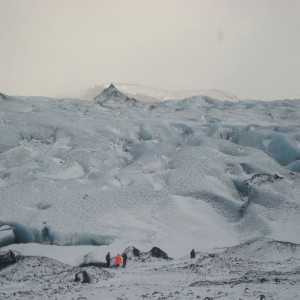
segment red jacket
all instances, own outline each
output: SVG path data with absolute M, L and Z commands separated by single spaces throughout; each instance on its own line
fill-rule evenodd
M 121 265 L 122 259 L 122 258 L 120 254 L 119 253 L 116 257 L 116 265 Z

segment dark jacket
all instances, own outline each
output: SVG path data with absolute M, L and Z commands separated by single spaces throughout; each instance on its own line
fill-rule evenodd
M 127 257 L 126 253 L 124 253 L 123 255 L 122 253 L 123 261 L 123 267 L 125 268 L 126 267 Z
M 110 254 L 109 252 L 106 256 L 107 267 L 110 267 Z

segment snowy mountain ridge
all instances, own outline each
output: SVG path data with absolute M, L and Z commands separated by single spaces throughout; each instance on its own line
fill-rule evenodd
M 126 95 L 130 98 L 134 98 L 140 101 L 145 102 L 159 102 L 172 99 L 178 99 L 188 98 L 194 96 L 207 96 L 216 99 L 224 101 L 230 101 L 237 102 L 241 100 L 238 97 L 232 94 L 215 89 L 205 90 L 197 90 L 177 91 L 173 91 L 151 87 L 135 84 L 114 83 L 114 85 L 118 90 Z M 82 90 L 76 97 L 86 100 L 92 100 L 103 91 L 107 89 L 111 84 L 103 84 L 101 85 L 96 85 L 92 88 L 86 90 Z

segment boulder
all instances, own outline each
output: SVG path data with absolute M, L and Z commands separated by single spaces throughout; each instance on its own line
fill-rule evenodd
M 149 252 L 150 256 L 157 258 L 170 259 L 168 255 L 163 251 L 159 248 L 157 247 L 153 247 Z
M 128 259 L 129 260 L 140 261 L 144 262 L 145 261 L 151 261 L 153 258 L 158 259 L 171 259 L 166 253 L 159 248 L 157 247 L 153 247 L 150 251 L 146 252 L 142 252 L 136 248 L 132 246 L 128 247 L 123 251 L 123 254 L 126 254 Z
M 130 260 L 134 258 L 139 258 L 143 255 L 142 254 L 138 249 L 133 246 L 130 246 L 128 247 L 124 250 L 122 254 L 126 254 L 129 261 Z
M 83 270 L 81 271 L 77 273 L 76 272 L 75 279 L 74 281 L 77 282 L 85 283 L 89 283 L 91 282 L 90 278 L 88 274 L 85 270 Z
M 16 255 L 10 250 L 9 250 L 5 252 L 0 252 L 0 269 L 1 269 L 12 264 L 16 263 L 17 261 Z

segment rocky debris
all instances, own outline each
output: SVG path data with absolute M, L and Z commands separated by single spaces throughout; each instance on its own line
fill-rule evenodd
M 194 276 L 195 282 L 189 283 L 188 287 L 203 291 L 210 292 L 206 295 L 215 299 L 220 298 L 219 292 L 228 298 L 224 299 L 235 299 L 235 297 L 230 298 L 227 294 L 232 294 L 233 289 L 236 291 L 244 288 L 244 295 L 239 297 L 242 299 L 260 299 L 261 295 L 268 299 L 280 292 L 280 287 L 284 287 L 289 290 L 289 286 L 299 285 L 300 281 L 300 268 L 297 267 L 300 263 L 298 247 L 299 245 L 267 239 L 254 239 L 237 246 L 217 250 L 213 253 L 207 253 L 200 258 L 192 259 L 187 259 L 181 262 L 174 262 L 159 269 L 159 273 L 164 271 L 170 274 L 178 272 L 184 277 Z
M 143 255 L 142 254 L 138 249 L 133 246 L 130 246 L 128 247 L 124 250 L 122 254 L 126 254 L 129 260 L 130 260 L 135 257 L 139 258 Z
M 205 253 L 200 257 L 193 259 L 188 257 L 172 260 L 148 256 L 149 260 L 144 264 L 133 264 L 126 270 L 113 270 L 109 272 L 101 268 L 92 266 L 74 268 L 70 266 L 45 257 L 25 257 L 13 265 L 0 271 L 0 298 L 11 299 L 72 299 L 89 299 L 101 295 L 105 299 L 165 299 L 261 299 L 288 299 L 287 295 L 297 295 L 297 288 L 300 283 L 300 258 L 297 254 L 298 245 L 266 239 L 251 240 L 238 246 L 220 249 L 216 249 L 211 253 Z M 140 262 L 145 254 L 150 255 L 151 250 L 144 253 L 133 247 L 127 247 L 124 252 L 141 255 L 133 258 Z M 262 251 L 268 253 L 270 259 L 260 258 Z M 280 258 L 284 252 L 288 252 L 284 260 Z M 294 256 L 290 258 L 290 249 Z M 112 277 L 115 272 L 116 277 Z M 86 285 L 82 283 L 91 283 Z
M 150 251 L 146 252 L 142 252 L 138 249 L 133 246 L 128 246 L 122 253 L 122 255 L 126 254 L 129 261 L 138 262 L 143 262 L 162 259 L 165 260 L 170 260 L 173 258 L 171 258 L 163 251 L 159 248 L 157 247 L 153 247 Z M 115 261 L 116 257 L 111 257 L 111 260 L 110 267 L 113 268 L 115 267 Z
M 111 278 L 112 276 L 110 273 L 97 267 L 91 266 L 85 267 L 85 269 L 78 267 L 73 268 L 68 265 L 47 257 L 33 257 L 29 256 L 27 257 L 23 257 L 20 259 L 13 265 L 1 271 L 0 276 L 6 279 L 6 280 L 18 282 L 20 281 L 25 282 L 38 282 L 41 284 L 48 282 L 51 282 L 59 284 L 66 284 L 74 282 L 74 278 L 87 271 L 90 282 L 94 283 Z
M 96 261 L 98 260 L 95 258 L 93 253 L 88 253 L 84 256 L 84 260 L 82 264 L 80 264 L 80 267 L 85 267 L 92 266 L 100 268 L 107 268 L 107 263 L 105 262 Z
M 157 258 L 170 259 L 168 255 L 163 251 L 159 248 L 158 247 L 154 247 L 147 253 L 149 254 L 153 257 Z
M 13 251 L 9 250 L 6 252 L 0 252 L 0 270 L 8 266 L 16 263 L 20 257 L 17 256 Z
M 103 262 L 93 262 L 91 263 L 86 263 L 86 264 L 84 263 L 79 266 L 82 267 L 87 267 L 91 266 L 99 268 L 108 268 L 107 265 L 107 263 Z
M 276 181 L 284 179 L 284 177 L 282 177 L 276 174 L 272 175 L 273 174 L 254 174 L 250 179 L 243 181 L 246 183 L 250 183 L 259 185 L 265 183 L 270 182 L 268 183 L 273 183 Z
M 151 260 L 152 258 L 157 259 L 163 259 L 168 260 L 172 259 L 164 251 L 157 247 L 153 247 L 150 251 L 146 252 L 142 252 L 133 246 L 129 246 L 131 247 L 127 247 L 123 252 L 123 254 L 126 254 L 128 259 L 128 260 L 143 261 Z
M 90 277 L 89 277 L 88 273 L 84 270 L 81 271 L 77 273 L 76 272 L 75 279 L 74 281 L 76 282 L 87 283 L 91 283 Z
M 249 276 L 243 276 L 237 279 L 235 278 L 231 278 L 224 280 L 203 280 L 195 282 L 191 284 L 190 283 L 190 287 L 201 286 L 219 286 L 230 285 L 232 286 L 244 284 L 253 284 L 274 283 L 278 283 L 278 279 L 270 276 L 271 277 L 260 277 L 259 274 L 254 274 L 258 276 L 247 277 Z M 298 282 L 300 283 L 300 278 L 298 278 Z M 283 280 L 287 283 L 289 281 L 287 280 Z M 268 275 L 270 274 L 265 274 Z
M 94 283 L 101 282 L 105 280 L 111 279 L 113 276 L 110 272 L 101 268 L 93 266 L 88 266 L 83 269 L 81 267 L 77 267 L 69 269 L 64 271 L 58 276 L 58 280 L 61 282 L 65 282 L 69 283 L 73 281 L 74 281 L 74 277 L 75 275 L 84 271 L 87 272 L 90 280 L 90 283 Z
M 23 257 L 14 264 L 0 271 L 0 290 L 4 292 L 3 299 L 40 299 L 44 298 L 51 299 L 65 299 L 66 293 L 73 293 L 78 296 L 82 291 L 87 290 L 90 285 L 105 281 L 113 277 L 113 275 L 105 270 L 97 267 L 90 266 L 83 269 L 79 267 L 74 268 L 68 265 L 46 257 Z M 14 289 L 10 291 L 7 287 L 12 285 Z M 91 283 L 88 285 L 80 285 L 84 283 Z

